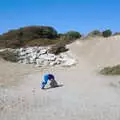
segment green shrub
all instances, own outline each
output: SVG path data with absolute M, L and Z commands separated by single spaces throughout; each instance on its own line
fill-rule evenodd
M 95 30 L 93 31 L 89 33 L 88 32 L 88 36 L 94 37 L 95 36 L 102 36 L 102 34 L 99 30 Z
M 81 37 L 81 34 L 78 32 L 74 31 L 70 31 L 66 33 L 65 32 L 66 39 L 70 39 L 71 40 L 77 39 Z
M 108 29 L 108 30 L 103 31 L 103 35 L 104 37 L 108 37 L 112 35 L 112 31 Z
M 65 35 L 61 33 L 60 33 L 56 36 L 58 36 L 58 38 L 61 38 Z
M 52 40 L 57 39 L 58 35 L 57 37 L 57 32 L 53 27 L 45 26 L 27 26 L 29 27 L 25 27 L 14 30 L 10 30 L 10 31 L 1 35 L 0 36 L 0 47 L 8 47 L 12 48 L 19 47 L 26 45 L 26 44 L 28 41 L 32 41 L 34 44 L 33 40 L 37 40 L 38 42 L 38 39 L 42 40 L 44 44 L 45 42 L 46 44 L 46 41 L 44 42 L 45 39 L 49 39 L 47 43 L 50 43 L 48 42 L 53 43 L 49 41 Z
M 117 66 L 110 67 L 106 67 L 100 71 L 101 74 L 108 75 L 120 75 L 120 65 L 115 65 Z
M 46 26 L 30 26 L 28 27 L 24 27 L 19 29 L 13 30 L 8 31 L 10 32 L 4 33 L 4 34 L 0 36 L 0 41 L 1 39 L 4 40 L 24 40 L 22 41 L 27 40 L 31 40 L 41 38 L 47 38 L 52 39 L 57 37 L 57 32 L 54 28 Z

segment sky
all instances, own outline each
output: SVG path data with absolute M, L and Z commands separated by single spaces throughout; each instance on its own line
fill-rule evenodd
M 20 27 L 36 25 L 52 26 L 53 27 L 60 33 L 64 33 L 73 30 L 80 32 L 82 34 L 86 34 L 91 31 L 97 29 L 102 31 L 106 29 L 110 29 L 114 32 L 120 32 L 120 0 L 0 0 L 0 34 L 1 34 L 8 31 L 12 29 L 16 29 Z

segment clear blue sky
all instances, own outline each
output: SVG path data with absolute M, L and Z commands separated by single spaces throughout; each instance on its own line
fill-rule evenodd
M 95 29 L 103 30 L 106 29 L 110 29 L 115 32 L 118 31 L 120 32 L 120 0 L 0 0 L 0 33 L 3 33 L 8 31 L 8 30 L 17 28 L 30 25 L 39 25 L 52 26 L 59 32 L 66 32 L 70 30 L 74 30 L 78 31 L 82 33 L 87 33 Z

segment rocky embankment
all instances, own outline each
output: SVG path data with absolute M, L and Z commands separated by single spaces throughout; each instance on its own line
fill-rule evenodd
M 46 66 L 53 66 L 57 65 L 66 66 L 71 66 L 75 64 L 76 64 L 76 60 L 71 56 L 70 56 L 68 52 L 61 53 L 58 55 L 52 54 L 49 52 L 50 48 L 51 47 L 30 47 L 26 48 L 12 49 L 9 48 L 0 50 L 2 52 L 6 50 L 14 53 L 17 53 L 17 61 L 18 63 L 29 64 L 34 64 L 39 67 Z

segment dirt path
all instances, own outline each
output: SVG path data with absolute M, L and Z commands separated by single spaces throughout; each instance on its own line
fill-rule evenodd
M 119 80 L 120 82 L 120 77 L 116 76 L 117 77 L 109 77 L 101 76 L 96 73 L 96 67 L 92 66 L 85 58 L 87 57 L 82 57 L 82 55 L 79 55 L 80 51 L 78 51 L 80 44 L 75 43 L 69 47 L 72 52 L 78 60 L 79 65 L 69 68 L 53 68 L 49 70 L 45 70 L 40 72 L 40 70 L 35 68 L 31 68 L 27 69 L 28 74 L 24 76 L 20 83 L 12 87 L 4 87 L 0 89 L 0 120 L 34 120 L 70 120 L 120 120 L 120 87 Z M 46 72 L 52 71 L 56 76 L 56 78 L 59 84 L 63 84 L 63 87 L 56 88 L 52 89 L 41 90 L 39 87 L 40 80 L 44 72 L 48 71 Z M 31 73 L 30 70 L 35 71 Z

